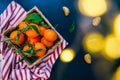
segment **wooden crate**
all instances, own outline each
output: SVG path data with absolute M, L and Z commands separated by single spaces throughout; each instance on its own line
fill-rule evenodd
M 34 60 L 33 61 L 29 59 L 27 59 L 23 60 L 27 63 L 28 67 L 32 67 L 41 61 L 41 59 L 43 59 L 47 54 L 51 52 L 60 44 L 61 44 L 61 43 L 63 40 L 63 38 L 55 29 L 47 19 L 37 7 L 33 7 L 30 11 L 28 11 L 27 15 L 23 18 L 17 23 L 16 24 L 14 27 L 10 28 L 4 32 L 5 39 L 6 38 L 8 38 L 10 33 L 15 30 L 17 29 L 19 22 L 20 24 L 23 20 L 24 21 L 28 14 L 35 12 L 39 14 L 43 19 L 48 26 L 50 26 L 50 28 L 54 30 L 57 34 L 58 35 L 58 39 L 56 40 L 54 45 L 50 48 L 49 48 L 44 56 L 40 58 L 41 57 L 32 57 L 36 59 Z M 7 44 L 12 44 L 13 46 L 13 48 L 20 50 L 23 48 L 21 47 L 20 47 L 14 44 L 10 41 L 6 41 L 9 43 Z M 20 55 L 21 59 L 24 55 L 23 53 L 17 53 Z

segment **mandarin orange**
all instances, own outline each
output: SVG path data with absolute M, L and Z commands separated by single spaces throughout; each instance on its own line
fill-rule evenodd
M 28 36 L 28 42 L 32 45 L 33 45 L 37 42 L 40 42 L 41 41 L 39 36 L 34 38 L 29 38 Z
M 46 30 L 48 29 L 42 26 L 39 26 L 39 29 L 41 34 L 40 34 L 42 37 L 45 31 Z
M 25 40 L 25 36 L 22 32 L 20 35 L 18 41 L 16 41 L 16 39 L 18 32 L 16 29 L 15 31 L 11 32 L 9 37 L 13 40 L 10 41 L 13 42 L 15 44 L 23 44 Z
M 30 49 L 26 44 L 23 48 L 23 52 L 24 51 L 30 50 Z M 29 54 L 27 57 L 31 57 Z M 25 52 L 24 54 L 26 55 Z
M 53 42 L 47 40 L 43 37 L 41 40 L 41 44 L 42 43 L 47 47 L 49 48 L 53 46 Z
M 54 30 L 50 29 L 46 29 L 48 30 L 45 30 L 44 34 L 44 38 L 47 40 L 52 42 L 56 40 L 57 38 L 57 34 Z
M 36 52 L 36 56 L 43 57 L 44 56 L 46 52 L 46 48 L 44 44 L 40 42 L 36 42 L 38 43 L 35 43 L 35 50 L 44 49 L 42 51 Z
M 26 32 L 25 30 L 25 33 L 28 37 L 33 38 L 40 36 L 39 35 L 35 30 L 30 28 L 30 30 L 29 28 Z M 29 25 L 32 25 L 36 26 L 39 31 L 39 28 L 37 24 L 30 23 L 32 24 Z
M 27 26 L 28 23 L 26 22 L 21 22 L 18 27 L 19 27 L 20 30 L 24 29 L 22 28 L 26 26 Z

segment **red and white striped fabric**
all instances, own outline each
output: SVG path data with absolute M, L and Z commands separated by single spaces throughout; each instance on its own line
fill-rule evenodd
M 2 80 L 45 80 L 49 78 L 50 77 L 50 73 L 53 65 L 61 52 L 67 45 L 68 44 L 64 39 L 63 42 L 52 52 L 48 54 L 47 55 L 45 58 L 43 58 L 41 62 L 37 65 L 31 68 L 27 67 L 26 63 L 22 62 L 18 63 L 20 64 L 14 64 L 20 60 L 20 57 L 16 54 L 13 53 L 15 52 L 11 49 L 7 48 L 8 44 L 4 42 L 2 43 L 0 43 L 0 55 L 1 53 L 3 57 L 2 74 Z M 26 11 L 18 4 L 16 2 L 12 1 L 7 8 L 0 16 L 0 40 L 4 39 L 3 38 L 2 33 L 3 35 L 3 32 L 17 23 L 20 19 L 26 15 Z

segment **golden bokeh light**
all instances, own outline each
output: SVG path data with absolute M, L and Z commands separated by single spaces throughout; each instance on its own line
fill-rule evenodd
M 106 0 L 78 0 L 78 8 L 80 12 L 84 15 L 94 17 L 103 15 L 107 10 L 107 4 Z
M 101 34 L 97 32 L 92 32 L 94 33 L 91 33 L 85 36 L 85 38 L 83 40 L 83 45 L 86 50 L 93 53 L 100 52 L 103 48 L 104 42 L 104 38 Z
M 116 36 L 120 37 L 120 14 L 118 14 L 115 18 L 113 25 L 113 30 L 115 31 L 113 31 Z
M 60 60 L 63 62 L 70 62 L 74 59 L 75 55 L 75 53 L 73 49 L 69 48 L 65 49 L 64 49 L 61 54 L 60 56 Z
M 104 51 L 103 55 L 107 58 L 110 59 L 116 59 L 120 57 L 120 40 L 114 36 L 113 35 L 109 35 L 108 37 L 107 35 L 105 42 Z
M 119 66 L 113 76 L 113 79 L 111 80 L 120 80 L 120 68 Z

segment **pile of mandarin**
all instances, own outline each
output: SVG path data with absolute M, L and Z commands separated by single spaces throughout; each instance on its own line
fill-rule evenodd
M 30 52 L 30 48 L 31 50 L 33 47 L 34 51 L 34 55 L 38 57 L 40 57 L 44 56 L 47 50 L 48 49 L 53 46 L 58 37 L 56 32 L 52 29 L 51 28 L 47 28 L 39 24 L 35 23 L 29 23 L 24 21 L 22 22 L 18 25 L 18 29 L 11 32 L 9 36 L 10 39 L 11 37 L 11 42 L 17 45 L 23 45 L 22 50 L 24 51 L 28 51 Z M 35 29 L 36 27 L 38 32 L 39 30 L 39 33 L 35 30 L 32 28 L 28 28 L 27 24 L 28 25 L 32 27 L 32 26 L 34 27 L 35 25 Z M 27 52 L 27 56 L 30 57 L 31 57 L 31 54 L 33 53 L 28 53 Z M 23 28 L 24 28 L 24 30 L 27 25 L 27 29 L 22 32 Z M 19 37 L 17 41 L 16 38 L 18 36 L 18 32 L 19 33 Z M 26 42 L 30 45 L 25 44 Z M 19 32 L 21 30 L 20 34 Z M 30 47 L 31 45 L 32 47 L 32 48 Z M 24 54 L 26 54 L 25 52 Z M 43 50 L 40 50 L 41 49 Z M 37 50 L 39 51 L 36 51 Z

